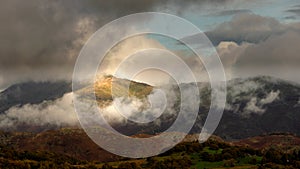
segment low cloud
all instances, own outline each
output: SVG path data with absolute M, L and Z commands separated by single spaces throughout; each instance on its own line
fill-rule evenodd
M 247 115 L 246 116 L 253 113 L 254 114 L 262 115 L 267 110 L 263 107 L 266 105 L 272 103 L 277 100 L 279 99 L 280 90 L 276 91 L 277 92 L 272 91 L 266 95 L 267 96 L 261 99 L 260 99 L 256 97 L 251 98 L 250 100 L 246 105 L 246 106 L 243 111 L 243 115 Z
M 154 89 L 151 94 L 146 97 L 148 98 L 143 98 L 141 99 L 134 97 L 127 98 L 123 97 L 116 98 L 114 99 L 112 104 L 108 106 L 103 109 L 102 114 L 106 120 L 107 120 L 111 123 L 118 123 L 125 122 L 128 120 L 130 120 L 141 123 L 147 123 L 153 121 L 161 116 L 161 114 L 166 113 L 170 114 L 174 112 L 173 111 L 172 109 L 174 105 L 174 101 L 173 103 L 169 98 L 168 104 L 166 101 L 165 95 L 163 95 L 161 90 L 155 89 Z
M 73 93 L 66 93 L 63 97 L 53 101 L 45 101 L 39 104 L 28 104 L 21 106 L 16 106 L 12 107 L 3 114 L 0 115 L 0 128 L 6 130 L 15 130 L 23 126 L 34 126 L 49 129 L 49 126 L 57 128 L 68 126 L 78 126 L 79 122 L 75 110 L 73 103 Z M 176 93 L 171 86 L 170 88 L 165 87 L 163 91 L 159 89 L 154 89 L 152 93 L 145 98 L 139 98 L 133 97 L 127 98 L 121 97 L 115 98 L 113 102 L 101 108 L 101 114 L 109 123 L 113 124 L 124 125 L 130 120 L 140 123 L 146 123 L 154 121 L 156 125 L 160 126 L 160 120 L 158 119 L 162 114 L 167 115 L 175 115 L 175 109 L 174 107 L 178 100 Z M 25 130 L 31 131 L 32 127 Z M 88 104 L 91 100 L 87 100 Z M 164 94 L 161 92 L 167 92 Z
M 267 98 L 264 98 L 261 100 L 260 101 L 261 104 L 263 105 L 271 103 L 276 100 L 280 98 L 279 97 L 280 91 L 279 90 L 275 92 L 273 91 L 272 91 L 265 97 Z
M 258 114 L 260 115 L 264 113 L 265 111 L 265 109 L 263 109 L 257 106 L 257 98 L 253 97 L 255 98 L 251 98 L 251 100 L 249 101 L 244 109 L 243 115 L 248 115 L 252 113 Z
M 49 125 L 58 127 L 67 126 L 71 126 L 78 125 L 78 121 L 77 116 L 74 110 L 72 100 L 73 96 L 72 93 L 68 93 L 61 98 L 54 101 L 45 101 L 40 104 L 27 104 L 21 107 L 16 106 L 11 108 L 4 113 L 0 115 L 0 127 L 5 129 L 9 128 L 13 129 L 21 125 L 43 126 L 47 126 Z

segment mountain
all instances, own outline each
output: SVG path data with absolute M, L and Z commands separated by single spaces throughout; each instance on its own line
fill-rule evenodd
M 228 140 L 242 139 L 269 133 L 287 132 L 300 135 L 300 85 L 298 84 L 267 76 L 260 76 L 258 77 L 234 79 L 227 82 L 227 101 L 223 116 L 214 134 Z M 111 125 L 118 131 L 126 135 L 143 134 L 156 134 L 166 130 L 172 125 L 177 116 L 176 112 L 180 109 L 179 104 L 181 100 L 177 98 L 180 94 L 178 88 L 171 86 L 153 87 L 149 85 L 128 80 L 115 78 L 111 76 L 107 76 L 97 80 L 94 86 L 89 86 L 80 90 L 87 99 L 95 91 L 98 104 L 104 108 L 112 103 L 111 90 L 111 85 L 113 82 L 118 97 L 127 92 L 126 84 L 130 83 L 129 90 L 129 95 L 141 100 L 147 100 L 149 96 L 154 94 L 157 89 L 167 89 L 172 88 L 174 93 L 166 97 L 173 102 L 159 118 L 148 124 L 138 124 L 129 120 L 120 123 L 115 122 Z M 39 83 L 30 82 L 11 86 L 0 94 L 0 113 L 4 112 L 13 106 L 21 106 L 25 104 L 38 104 L 46 100 L 54 100 L 71 91 L 71 83 L 61 82 L 49 83 L 51 82 Z M 200 132 L 206 118 L 210 103 L 210 94 L 211 90 L 208 83 L 198 83 L 201 96 L 201 103 L 196 124 L 192 129 L 190 133 L 195 133 Z M 190 84 L 181 84 L 184 90 L 188 90 Z M 140 102 L 144 104 L 149 104 L 146 102 Z

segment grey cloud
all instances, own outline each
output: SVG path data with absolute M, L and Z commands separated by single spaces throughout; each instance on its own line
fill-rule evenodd
M 233 15 L 245 13 L 251 13 L 251 10 L 245 9 L 237 9 L 235 10 L 226 10 L 219 12 L 211 14 L 210 16 L 224 16 Z
M 300 5 L 293 5 L 295 6 L 291 6 L 294 8 L 300 8 Z
M 300 15 L 300 9 L 288 9 L 290 10 L 286 10 L 286 12 L 293 13 L 297 15 Z
M 244 43 L 240 45 L 231 45 L 230 51 L 228 49 L 224 52 L 225 48 L 219 52 L 221 58 L 224 63 L 228 60 L 232 61 L 233 57 L 235 61 L 227 65 L 227 68 L 231 69 L 232 75 L 234 77 L 245 77 L 263 75 L 268 75 L 292 81 L 300 82 L 300 79 L 298 73 L 300 71 L 299 67 L 300 59 L 299 55 L 300 51 L 299 45 L 300 39 L 300 32 L 293 30 L 288 30 L 283 33 L 278 35 L 274 35 L 270 36 L 267 40 L 260 42 L 256 44 Z
M 215 45 L 222 41 L 233 41 L 237 43 L 246 42 L 256 43 L 262 41 L 266 39 L 273 34 L 277 34 L 282 32 L 287 28 L 279 22 L 273 18 L 265 17 L 254 14 L 245 13 L 238 15 L 234 16 L 232 20 L 228 22 L 225 22 L 216 27 L 213 31 L 207 32 L 207 36 L 212 40 Z
M 273 18 L 267 17 L 262 16 L 250 13 L 242 13 L 235 16 L 229 21 L 223 23 L 219 25 L 211 31 L 206 32 L 206 34 L 211 41 L 216 46 L 223 41 L 232 41 L 240 44 L 243 42 L 257 43 L 265 40 L 274 34 L 280 34 L 284 32 L 288 29 L 294 29 L 295 27 L 285 25 Z M 188 37 L 192 42 L 193 36 Z
M 296 20 L 298 18 L 295 16 L 287 16 L 285 17 L 284 18 L 284 19 L 291 20 Z
M 168 1 L 163 1 L 159 3 L 154 6 L 154 11 L 156 11 L 165 12 L 182 16 L 187 12 L 199 12 L 205 15 L 206 14 L 210 14 L 212 10 L 213 11 L 220 11 L 221 9 L 225 9 L 229 7 L 235 6 L 237 8 L 241 8 L 248 5 L 254 4 L 260 2 L 255 0 L 251 1 L 243 0 L 184 0 L 186 1 L 178 0 L 166 0 Z M 224 12 L 227 14 L 231 13 L 228 11 L 229 12 Z M 216 15 L 212 13 L 211 15 Z
M 291 8 L 284 11 L 285 12 L 292 13 L 298 15 L 300 15 L 300 5 L 294 5 L 290 7 Z
M 265 69 L 272 68 L 269 73 L 273 72 L 274 74 L 279 73 L 283 71 L 289 70 L 298 69 L 300 61 L 299 53 L 300 53 L 299 45 L 300 39 L 300 32 L 293 31 L 289 31 L 284 34 L 270 37 L 268 40 L 259 44 L 254 44 L 247 47 L 244 52 L 240 57 L 237 62 L 237 67 L 246 72 L 248 71 L 250 73 L 255 71 L 253 70 L 261 70 Z M 289 76 L 296 76 L 297 72 L 294 72 L 292 75 L 290 71 Z
M 208 33 L 209 38 L 217 45 L 218 52 L 226 71 L 227 77 L 231 78 L 240 77 L 245 77 L 263 75 L 268 75 L 292 81 L 300 82 L 300 77 L 296 74 L 300 71 L 299 67 L 300 59 L 299 55 L 300 51 L 299 49 L 300 37 L 300 23 L 294 23 L 284 24 L 279 22 L 273 18 L 264 17 L 253 14 L 242 14 L 235 17 L 230 21 L 222 24 L 212 31 Z

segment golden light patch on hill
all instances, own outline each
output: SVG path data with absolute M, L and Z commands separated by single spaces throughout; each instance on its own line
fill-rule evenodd
M 92 100 L 94 93 L 99 106 L 102 107 L 109 105 L 112 101 L 114 95 L 114 98 L 121 97 L 134 97 L 140 99 L 146 98 L 152 92 L 153 88 L 153 87 L 147 84 L 128 80 L 126 79 L 117 78 L 110 75 L 109 76 L 97 77 L 94 84 L 84 88 L 79 91 L 75 91 L 77 92 L 86 99 L 91 100 Z
M 94 87 L 95 94 L 97 99 L 104 100 L 111 100 L 112 98 L 112 94 L 116 97 L 128 96 L 132 97 L 141 98 L 147 97 L 152 91 L 153 87 L 144 83 L 134 82 L 136 81 L 130 81 L 126 79 L 124 79 L 116 78 L 112 76 L 106 76 L 102 78 L 98 78 L 95 82 Z

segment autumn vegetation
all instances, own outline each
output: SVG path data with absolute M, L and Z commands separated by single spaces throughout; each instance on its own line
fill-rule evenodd
M 59 154 L 47 151 L 25 151 L 17 150 L 9 146 L 0 146 L 0 168 L 10 168 L 39 169 L 51 169 L 55 168 L 64 169 L 79 169 L 83 168 L 96 169 L 138 169 L 142 168 L 153 169 L 166 169 L 199 168 L 248 168 L 300 168 L 300 151 L 298 148 L 290 149 L 283 149 L 276 147 L 270 147 L 261 149 L 257 149 L 246 146 L 237 145 L 217 139 L 212 138 L 204 143 L 200 144 L 196 141 L 180 143 L 172 149 L 158 156 L 139 159 L 120 158 L 119 160 L 110 162 L 82 160 L 65 154 Z

